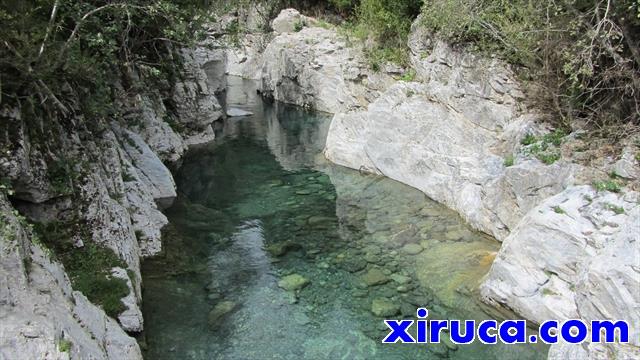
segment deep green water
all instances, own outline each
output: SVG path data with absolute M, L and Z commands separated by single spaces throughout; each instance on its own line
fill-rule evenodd
M 421 192 L 388 179 L 363 174 L 326 163 L 321 153 L 331 117 L 280 105 L 263 104 L 256 96 L 250 84 L 231 78 L 227 101 L 255 112 L 253 117 L 227 120 L 216 141 L 189 152 L 176 176 L 180 196 L 167 213 L 171 223 L 165 233 L 163 254 L 143 263 L 145 333 L 141 340 L 147 359 L 545 359 L 547 347 L 526 345 L 506 346 L 434 344 L 430 345 L 380 344 L 386 333 L 382 318 L 371 313 L 373 299 L 383 299 L 399 307 L 397 315 L 388 318 L 414 318 L 417 305 L 426 306 L 434 318 L 490 319 L 477 298 L 478 282 L 487 271 L 500 245 L 494 240 L 471 230 L 455 213 L 426 198 Z M 295 273 L 309 280 L 309 284 L 298 291 L 287 291 L 277 286 L 281 278 Z M 402 246 L 419 243 L 424 249 L 418 255 L 408 255 Z M 377 273 L 381 285 L 367 285 L 367 272 Z

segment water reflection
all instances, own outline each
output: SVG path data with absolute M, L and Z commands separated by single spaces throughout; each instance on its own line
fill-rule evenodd
M 163 256 L 144 262 L 144 310 L 147 328 L 144 339 L 148 359 L 412 359 L 545 358 L 546 348 L 443 344 L 425 345 L 381 345 L 380 340 L 386 334 L 383 316 L 413 318 L 416 306 L 427 306 L 435 318 L 487 319 L 475 295 L 479 279 L 485 274 L 499 245 L 495 241 L 468 228 L 455 213 L 429 200 L 423 193 L 396 182 L 331 165 L 321 155 L 330 117 L 280 105 L 263 105 L 249 83 L 230 79 L 227 104 L 255 112 L 253 117 L 227 120 L 219 140 L 190 152 L 176 177 L 180 193 L 175 205 L 167 211 L 172 225 L 166 230 Z

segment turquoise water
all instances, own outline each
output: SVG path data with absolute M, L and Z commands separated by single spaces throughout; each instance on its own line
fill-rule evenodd
M 180 196 L 167 213 L 171 223 L 165 232 L 163 254 L 143 263 L 145 333 L 140 339 L 147 359 L 544 359 L 547 347 L 526 345 L 506 346 L 435 344 L 429 345 L 381 344 L 386 328 L 382 321 L 387 311 L 387 318 L 414 318 L 416 306 L 426 306 L 436 319 L 459 318 L 482 320 L 496 315 L 478 301 L 477 288 L 500 246 L 495 240 L 469 229 L 456 214 L 425 197 L 421 192 L 388 179 L 363 174 L 326 163 L 321 153 L 331 117 L 277 104 L 263 104 L 256 96 L 251 83 L 230 79 L 227 102 L 256 112 L 252 117 L 227 120 L 216 141 L 189 152 L 176 176 Z

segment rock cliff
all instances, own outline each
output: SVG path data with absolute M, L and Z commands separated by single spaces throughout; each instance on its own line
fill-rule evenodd
M 22 119 L 19 110 L 4 109 L 2 113 L 0 169 L 3 179 L 11 183 L 11 189 L 3 189 L 10 196 L 11 204 L 2 194 L 2 232 L 1 236 L 2 266 L 0 314 L 0 358 L 21 358 L 25 353 L 34 358 L 141 359 L 138 343 L 124 332 L 142 332 L 144 325 L 139 305 L 141 298 L 140 258 L 157 254 L 161 249 L 161 229 L 168 221 L 160 210 L 170 205 L 176 195 L 175 184 L 167 166 L 178 161 L 188 146 L 213 139 L 212 123 L 222 117 L 222 109 L 214 95 L 217 85 L 222 79 L 209 79 L 206 69 L 221 56 L 220 51 L 204 48 L 180 50 L 183 72 L 167 93 L 152 87 L 131 96 L 123 97 L 121 119 L 54 119 L 39 131 L 34 131 L 33 119 Z M 114 321 L 78 291 L 72 290 L 70 281 L 53 248 L 40 237 L 54 237 L 49 228 L 43 233 L 36 232 L 28 222 L 52 225 L 75 249 L 109 248 L 122 263 L 122 267 L 114 267 L 109 277 L 121 279 L 130 292 L 121 300 L 124 308 Z M 144 79 L 145 68 L 124 75 L 134 82 Z

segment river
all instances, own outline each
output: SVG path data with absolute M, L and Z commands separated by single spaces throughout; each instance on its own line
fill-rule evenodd
M 476 341 L 472 345 L 436 344 L 381 344 L 387 332 L 383 320 L 387 312 L 389 318 L 415 318 L 416 306 L 428 307 L 431 318 L 484 320 L 497 315 L 478 301 L 477 289 L 501 244 L 490 237 L 472 230 L 456 213 L 427 198 L 422 192 L 386 178 L 364 174 L 328 163 L 321 155 L 331 116 L 280 104 L 265 103 L 257 96 L 252 82 L 230 77 L 226 105 L 253 111 L 253 116 L 229 119 L 219 128 L 216 141 L 190 150 L 175 175 L 179 195 L 174 205 L 166 211 L 171 224 L 164 231 L 163 254 L 143 263 L 145 334 L 139 338 L 147 359 L 546 359 L 546 345 L 484 345 Z

